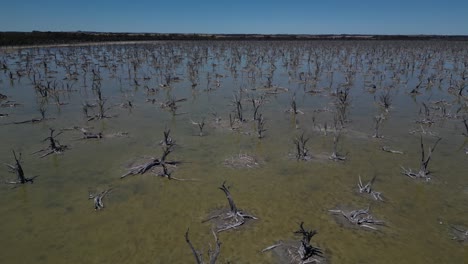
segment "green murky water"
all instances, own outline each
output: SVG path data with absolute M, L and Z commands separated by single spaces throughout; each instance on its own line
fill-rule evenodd
M 23 167 L 27 176 L 39 175 L 35 183 L 13 188 L 9 185 L 0 186 L 0 252 L 0 263 L 196 263 L 183 237 L 189 227 L 191 240 L 199 250 L 206 251 L 213 242 L 210 223 L 201 223 L 213 209 L 228 206 L 224 195 L 217 187 L 227 180 L 237 206 L 260 218 L 237 230 L 220 233 L 221 248 L 220 263 L 277 263 L 272 253 L 259 253 L 262 249 L 280 240 L 298 239 L 293 234 L 300 221 L 320 232 L 311 242 L 321 247 L 330 263 L 467 263 L 468 253 L 466 245 L 453 240 L 451 225 L 468 226 L 468 157 L 465 153 L 467 142 L 462 117 L 467 115 L 467 91 L 458 96 L 455 88 L 465 84 L 468 45 L 457 42 L 331 42 L 164 42 L 124 45 L 108 45 L 1 50 L 0 61 L 6 68 L 0 71 L 0 93 L 8 96 L 1 104 L 20 103 L 18 107 L 1 107 L 0 113 L 9 115 L 0 119 L 0 162 L 13 163 L 11 149 L 22 152 Z M 149 173 L 118 179 L 130 166 L 162 153 L 159 143 L 167 126 L 178 144 L 169 159 L 185 161 L 173 171 L 173 177 L 200 180 L 193 182 L 171 181 Z M 333 132 L 323 133 L 317 127 L 333 127 L 334 91 L 350 87 L 349 118 L 338 145 L 339 153 L 348 153 L 346 162 L 334 162 L 326 158 L 333 150 Z M 43 140 L 52 128 L 58 130 L 74 126 L 91 127 L 92 131 L 110 135 L 117 132 L 128 132 L 129 137 L 109 137 L 99 140 L 80 140 L 80 131 L 67 130 L 57 139 L 71 148 L 60 155 L 51 155 L 41 159 L 31 153 L 48 146 Z M 354 209 L 370 206 L 374 216 L 387 222 L 378 232 L 341 226 L 327 210 L 339 207 Z M 418 169 L 420 158 L 419 133 L 408 133 L 422 128 L 426 132 L 423 137 L 427 147 L 437 140 L 429 131 L 443 138 L 433 155 L 429 168 L 433 173 L 429 182 L 414 180 L 401 174 L 400 166 Z M 100 83 L 109 119 L 88 121 L 82 110 L 84 101 L 94 105 L 97 96 L 92 83 Z M 259 139 L 255 136 L 252 107 L 249 98 L 268 93 L 260 110 L 266 121 L 266 138 Z M 240 153 L 252 155 L 262 161 L 260 167 L 252 169 L 231 169 L 223 164 L 224 160 Z M 374 117 L 383 111 L 377 102 L 386 89 L 390 90 L 392 105 L 380 129 L 383 139 L 374 139 Z M 229 114 L 234 112 L 233 95 L 242 92 L 245 122 L 239 132 L 229 129 Z M 309 138 L 308 147 L 314 159 L 307 162 L 296 161 L 291 155 L 295 150 L 292 139 L 304 132 Z M 382 192 L 385 201 L 380 203 L 357 192 L 358 175 L 367 180 L 377 175 L 374 190 Z M 104 200 L 106 209 L 96 212 L 87 194 L 110 187 L 115 188 Z M 37 108 L 41 103 L 47 107 L 46 117 L 53 119 L 34 124 L 9 124 L 41 116 Z M 159 106 L 171 97 L 188 99 L 179 103 L 175 115 Z M 429 106 L 432 126 L 421 126 L 414 121 L 424 118 L 424 103 Z M 190 121 L 206 117 L 205 136 L 199 138 L 197 128 Z M 304 114 L 287 114 L 294 93 L 298 107 Z M 47 97 L 40 96 L 33 82 L 51 88 Z M 403 151 L 403 155 L 387 153 L 380 150 L 383 145 Z M 14 180 L 5 166 L 0 173 L 2 181 Z M 435 102 L 441 100 L 447 101 L 445 113 Z M 216 124 L 211 112 L 216 112 L 221 119 L 222 126 Z M 420 95 L 411 96 L 409 92 L 419 84 Z M 288 88 L 274 93 L 264 86 Z M 127 100 L 132 102 L 132 109 L 120 107 Z M 168 87 L 160 87 L 168 78 L 172 79 Z M 101 79 L 93 81 L 93 70 Z M 154 105 L 146 99 L 156 99 Z

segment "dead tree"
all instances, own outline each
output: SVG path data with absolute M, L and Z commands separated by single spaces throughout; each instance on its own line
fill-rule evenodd
M 164 135 L 164 139 L 160 141 L 160 145 L 165 146 L 174 146 L 175 144 L 175 139 L 174 141 L 170 135 L 170 129 L 168 129 L 166 128 L 163 133 Z
M 428 165 L 431 159 L 431 156 L 439 142 L 440 142 L 442 138 L 438 138 L 434 144 L 433 147 L 428 149 L 427 159 L 424 149 L 424 145 L 423 142 L 422 135 L 420 136 L 421 156 L 421 162 L 419 171 L 417 173 L 413 171 L 410 169 L 406 169 L 402 166 L 402 173 L 407 176 L 414 179 L 425 179 L 426 181 L 431 180 L 429 176 L 431 172 L 428 169 Z
M 32 176 L 34 177 L 30 178 L 25 177 L 23 169 L 21 163 L 21 158 L 22 156 L 20 152 L 19 157 L 19 159 L 16 155 L 15 151 L 13 149 L 12 151 L 15 161 L 15 165 L 5 164 L 10 170 L 10 172 L 11 172 L 15 173 L 17 177 L 17 181 L 9 181 L 5 183 L 10 184 L 18 184 L 33 183 L 35 178 L 38 176 Z
M 257 136 L 259 139 L 263 139 L 261 138 L 265 137 L 264 132 L 268 131 L 264 128 L 265 124 L 265 120 L 262 115 L 263 114 L 259 114 L 258 118 L 256 120 L 256 126 Z
M 32 123 L 32 124 L 41 122 L 47 120 L 54 119 L 52 118 L 46 118 L 46 108 L 44 104 L 41 104 L 38 110 L 40 111 L 41 117 L 39 118 L 33 118 L 28 120 L 13 122 L 13 124 L 23 124 Z
M 417 120 L 416 123 L 424 124 L 426 125 L 430 125 L 434 123 L 434 121 L 432 117 L 432 114 L 429 107 L 425 104 L 427 103 L 422 102 L 422 105 L 424 109 L 424 118 L 420 120 Z M 420 110 L 420 115 L 423 112 L 421 108 Z
M 317 234 L 316 230 L 310 231 L 312 230 L 305 230 L 303 226 L 304 222 L 300 222 L 300 228 L 299 230 L 294 232 L 296 234 L 302 235 L 301 244 L 300 249 L 299 247 L 298 252 L 300 256 L 302 261 L 304 261 L 308 260 L 314 256 L 316 256 L 323 257 L 323 253 L 321 249 L 317 247 L 312 246 L 310 243 L 312 237 Z
M 187 101 L 187 99 L 185 98 L 177 99 L 173 97 L 169 98 L 171 99 L 164 101 L 166 102 L 160 103 L 160 106 L 161 108 L 169 110 L 173 115 L 176 115 L 176 110 L 177 110 L 179 106 L 178 107 L 177 103 Z
M 208 264 L 215 264 L 219 256 L 220 252 L 221 244 L 216 234 L 216 232 L 212 231 L 213 235 L 215 239 L 215 246 L 214 250 L 210 248 L 208 251 L 209 260 Z M 195 258 L 197 264 L 205 264 L 204 260 L 203 259 L 203 254 L 197 250 L 196 250 L 189 239 L 189 231 L 188 228 L 185 234 L 185 239 L 191 250 Z
M 290 108 L 285 111 L 291 113 L 294 115 L 300 114 L 304 114 L 304 112 L 303 112 L 297 108 L 296 99 L 295 93 L 291 99 Z
M 383 136 L 381 136 L 379 132 L 380 126 L 382 123 L 384 119 L 385 121 L 385 116 L 382 114 L 379 115 L 374 117 L 375 124 L 374 129 L 374 133 L 373 137 L 376 138 L 383 138 Z
M 359 175 L 359 180 L 358 187 L 359 193 L 365 193 L 371 195 L 375 200 L 379 201 L 383 201 L 382 197 L 380 192 L 377 192 L 372 189 L 372 186 L 375 180 L 377 175 L 376 175 L 365 185 L 364 186 L 361 180 L 361 178 Z
M 259 110 L 262 105 L 264 100 L 264 96 L 260 96 L 260 98 L 258 99 L 252 98 L 251 100 L 253 108 L 253 120 L 257 120 L 258 118 Z
M 120 177 L 122 179 L 128 176 L 130 176 L 140 174 L 144 174 L 149 171 L 151 171 L 154 167 L 161 166 L 164 168 L 165 165 L 170 165 L 175 166 L 181 163 L 180 161 L 166 161 L 167 156 L 172 152 L 172 148 L 171 146 L 167 146 L 163 148 L 163 153 L 161 157 L 159 158 L 151 158 L 151 160 L 143 164 L 130 168 L 128 172 Z M 163 175 L 166 176 L 171 176 L 169 175 L 171 174 L 167 173 Z
M 236 118 L 241 122 L 243 122 L 245 121 L 243 117 L 242 97 L 242 92 L 240 89 L 239 94 L 240 95 L 234 94 L 235 113 Z
M 45 149 L 40 150 L 33 153 L 34 154 L 44 152 L 46 152 L 39 157 L 43 158 L 54 153 L 56 154 L 60 154 L 64 152 L 69 147 L 66 145 L 61 145 L 59 141 L 56 138 L 63 132 L 60 132 L 55 135 L 54 136 L 55 130 L 51 128 L 49 128 L 50 132 L 50 136 L 44 139 L 43 141 L 49 141 L 49 147 Z
M 348 108 L 350 104 L 350 97 L 349 95 L 350 91 L 350 87 L 348 86 L 343 89 L 337 89 L 336 94 L 337 99 L 335 103 L 339 120 L 342 126 L 344 126 L 344 123 L 348 122 Z
M 463 118 L 463 123 L 466 131 L 467 132 L 462 134 L 466 136 L 467 138 L 468 136 L 468 122 L 466 117 Z
M 216 232 L 212 231 L 213 235 L 215 239 L 215 246 L 214 250 L 211 249 L 211 245 L 209 250 L 208 251 L 208 256 L 210 259 L 209 264 L 215 264 L 218 259 L 219 254 L 221 250 L 221 241 L 220 243 L 217 235 L 216 237 Z M 197 262 L 197 264 L 206 264 L 203 260 L 203 254 L 199 252 L 201 251 L 196 250 L 189 238 L 188 235 L 189 231 L 188 228 L 186 233 L 185 231 L 185 241 L 189 246 L 192 251 L 194 257 Z
M 306 143 L 308 142 L 310 138 L 306 138 L 304 137 L 304 133 L 302 133 L 300 137 L 294 139 L 293 142 L 295 144 L 296 148 L 296 153 L 295 155 L 297 160 L 302 160 L 307 161 L 305 160 L 310 160 L 311 158 L 309 155 L 309 151 L 306 147 Z
M 104 205 L 103 200 L 106 195 L 112 190 L 112 188 L 103 191 L 97 194 L 89 194 L 89 199 L 93 199 L 94 207 L 96 211 L 104 208 Z
M 203 130 L 203 129 L 205 125 L 205 117 L 204 119 L 203 117 L 201 122 L 195 122 L 192 120 L 191 119 L 191 124 L 194 125 L 198 126 L 199 132 L 199 136 L 203 136 L 204 135 Z
M 182 180 L 184 179 L 179 179 L 171 177 L 171 173 L 166 166 L 176 166 L 182 162 L 180 161 L 167 161 L 167 156 L 172 152 L 175 145 L 175 141 L 170 136 L 170 129 L 166 129 L 164 132 L 164 139 L 160 141 L 160 145 L 162 145 L 163 152 L 161 158 L 152 158 L 147 162 L 143 164 L 130 168 L 128 172 L 120 177 L 121 179 L 131 175 L 144 174 L 147 172 L 151 171 L 156 167 L 160 166 L 162 169 L 162 171 L 156 173 L 157 176 L 167 177 L 169 179 Z
M 381 107 L 383 107 L 386 112 L 389 112 L 390 108 L 392 104 L 392 98 L 389 89 L 386 89 L 383 94 L 382 93 L 379 97 L 379 103 Z
M 337 150 L 340 137 L 341 137 L 341 129 L 339 129 L 335 128 L 335 131 L 333 139 L 333 151 L 329 158 L 334 161 L 344 161 L 346 160 L 346 156 L 340 155 Z
M 268 251 L 273 250 L 277 254 L 279 258 L 279 262 L 284 263 L 298 264 L 313 263 L 321 263 L 326 260 L 323 255 L 323 251 L 318 247 L 311 245 L 311 238 L 317 234 L 317 230 L 306 230 L 303 226 L 304 222 L 300 222 L 299 230 L 294 232 L 294 234 L 302 236 L 300 241 L 281 241 L 274 245 L 270 246 L 266 248 L 261 251 L 262 253 Z
M 88 121 L 97 120 L 95 119 L 100 120 L 106 118 L 111 118 L 111 116 L 106 115 L 106 111 L 110 109 L 110 107 L 106 107 L 107 98 L 103 98 L 102 93 L 100 88 L 100 84 L 99 84 L 94 85 L 93 83 L 93 88 L 97 89 L 96 90 L 97 96 L 97 105 L 98 113 L 88 119 Z M 84 111 L 87 116 L 87 109 L 88 105 L 82 109 L 84 110 Z
M 213 110 L 212 109 L 210 114 L 213 116 L 213 120 L 214 120 L 216 124 L 220 124 L 220 123 L 222 119 L 222 118 L 218 116 L 217 112 L 216 112 Z
M 246 222 L 246 219 L 252 219 L 254 220 L 259 219 L 254 216 L 247 214 L 242 211 L 238 209 L 229 191 L 229 187 L 225 186 L 225 181 L 219 189 L 223 191 L 228 201 L 229 205 L 229 211 L 220 213 L 210 217 L 202 222 L 206 222 L 212 220 L 216 220 L 215 225 L 216 223 L 216 232 L 220 232 L 238 228 Z

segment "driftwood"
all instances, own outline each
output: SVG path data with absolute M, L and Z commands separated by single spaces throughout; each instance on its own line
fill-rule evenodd
M 286 242 L 281 241 L 278 243 L 273 245 L 266 248 L 261 251 L 262 252 L 272 251 L 276 253 L 280 259 L 280 263 L 302 264 L 309 263 L 322 263 L 326 262 L 326 261 L 323 255 L 323 251 L 319 248 L 311 245 L 311 238 L 317 234 L 317 230 L 306 230 L 303 226 L 304 222 L 300 222 L 300 230 L 294 232 L 294 234 L 303 236 L 300 241 Z
M 246 219 L 250 219 L 257 220 L 258 218 L 252 215 L 247 214 L 242 211 L 238 209 L 229 191 L 229 187 L 225 187 L 225 181 L 219 189 L 223 191 L 228 201 L 229 205 L 229 211 L 216 214 L 210 217 L 203 221 L 203 223 L 209 221 L 214 220 L 216 227 L 216 232 L 220 232 L 238 228 L 239 227 L 246 223 Z
M 143 164 L 130 168 L 130 170 L 125 174 L 120 177 L 122 179 L 128 176 L 130 176 L 140 174 L 144 174 L 149 171 L 151 171 L 154 167 L 158 166 L 162 166 L 167 169 L 164 165 L 171 165 L 175 166 L 181 163 L 180 161 L 166 161 L 167 156 L 172 152 L 172 147 L 166 147 L 163 149 L 163 153 L 161 157 L 162 158 L 151 158 L 151 160 Z M 166 171 L 164 175 L 165 176 L 171 175 L 170 174 L 170 173 Z
M 464 229 L 463 227 L 451 226 L 452 232 L 453 235 L 452 240 L 455 240 L 459 242 L 468 242 L 468 229 Z
M 359 181 L 358 185 L 359 193 L 365 193 L 371 195 L 375 200 L 379 201 L 383 201 L 382 197 L 380 192 L 377 192 L 372 189 L 372 186 L 376 178 L 376 175 L 365 185 L 364 186 L 361 180 L 361 178 L 359 175 Z
M 20 106 L 22 106 L 22 104 L 18 103 L 17 103 L 14 101 L 7 101 L 7 102 L 0 104 L 0 107 L 5 108 L 12 108 Z
M 340 214 L 350 223 L 354 225 L 356 225 L 363 228 L 367 228 L 372 230 L 376 230 L 378 229 L 374 226 L 377 225 L 383 225 L 384 221 L 380 220 L 376 220 L 369 212 L 370 208 L 365 209 L 359 209 L 348 212 L 338 209 L 336 209 L 330 210 L 328 211 L 334 214 Z
M 43 141 L 49 141 L 49 147 L 45 149 L 40 150 L 33 153 L 34 154 L 44 152 L 46 152 L 39 157 L 43 158 L 54 153 L 56 154 L 60 154 L 64 152 L 69 147 L 65 145 L 61 145 L 59 141 L 55 139 L 57 138 L 56 137 L 63 133 L 61 132 L 60 132 L 54 135 L 55 131 L 54 129 L 50 128 L 50 136 L 44 139 Z
M 82 132 L 82 139 L 102 139 L 104 136 L 102 132 L 95 133 L 91 132 L 84 128 L 79 128 L 78 130 Z
M 9 171 L 15 173 L 17 177 L 17 181 L 9 181 L 5 183 L 10 184 L 18 184 L 33 183 L 35 178 L 39 176 L 34 176 L 30 178 L 25 177 L 23 169 L 21 163 L 21 158 L 22 156 L 20 152 L 19 157 L 19 159 L 16 155 L 15 151 L 13 149 L 12 151 L 15 161 L 15 165 L 5 164 L 5 165 L 11 170 Z
M 259 166 L 259 162 L 255 157 L 245 154 L 239 154 L 227 159 L 225 159 L 224 164 L 225 166 L 237 169 L 242 168 L 255 168 Z
M 214 250 L 210 248 L 208 251 L 209 260 L 208 264 L 215 264 L 219 256 L 220 252 L 221 244 L 218 237 L 217 238 L 216 232 L 212 231 L 213 235 L 215 239 L 215 246 Z M 188 228 L 185 234 L 185 239 L 191 250 L 195 258 L 197 264 L 204 264 L 203 256 L 201 252 L 197 251 L 189 239 L 189 231 Z
M 419 128 L 421 129 L 415 129 L 408 132 L 411 134 L 418 134 L 427 135 L 435 137 L 438 137 L 438 134 L 436 132 L 430 131 L 430 130 L 426 128 L 425 130 L 423 126 L 424 125 L 420 125 Z
M 391 149 L 387 146 L 383 146 L 381 149 L 386 152 L 388 152 L 394 154 L 405 154 L 401 151 Z
M 426 158 L 422 136 L 420 136 L 421 154 L 421 161 L 420 168 L 418 172 L 415 172 L 410 169 L 406 169 L 402 166 L 402 174 L 414 179 L 425 179 L 426 181 L 431 180 L 429 176 L 431 172 L 428 169 L 428 165 L 431 159 L 431 156 L 435 149 L 438 144 L 442 138 L 438 138 L 436 142 L 434 144 L 432 148 L 429 148 L 429 151 Z
M 106 195 L 113 189 L 111 188 L 109 189 L 108 189 L 96 194 L 89 194 L 89 199 L 93 199 L 94 207 L 96 211 L 104 208 L 104 205 L 103 200 Z

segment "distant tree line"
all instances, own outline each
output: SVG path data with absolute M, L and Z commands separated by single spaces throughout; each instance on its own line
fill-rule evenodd
M 432 40 L 436 39 L 441 40 L 449 40 L 468 41 L 468 36 L 419 35 L 331 35 L 302 35 L 280 34 L 273 35 L 251 34 L 183 34 L 173 33 L 169 34 L 157 33 L 111 33 L 89 32 L 53 32 L 34 31 L 30 32 L 0 32 L 0 46 L 44 45 L 47 44 L 67 44 L 93 42 L 136 41 L 176 40 Z

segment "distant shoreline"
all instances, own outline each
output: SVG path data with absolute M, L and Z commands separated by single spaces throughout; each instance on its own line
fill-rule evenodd
M 159 33 L 117 33 L 95 32 L 54 32 L 35 31 L 31 32 L 0 32 L 0 47 L 11 46 L 40 46 L 45 45 L 49 46 L 89 44 L 92 43 L 141 42 L 168 40 L 196 41 L 203 40 L 215 41 L 220 40 L 270 41 L 315 40 L 361 40 L 365 41 L 372 40 L 436 40 L 459 41 L 468 41 L 468 35 L 375 35 L 353 34 L 343 34 L 339 35 L 335 34 L 311 35 L 303 34 L 271 34 L 266 35 L 262 34 L 185 34 L 173 33 L 169 34 Z

